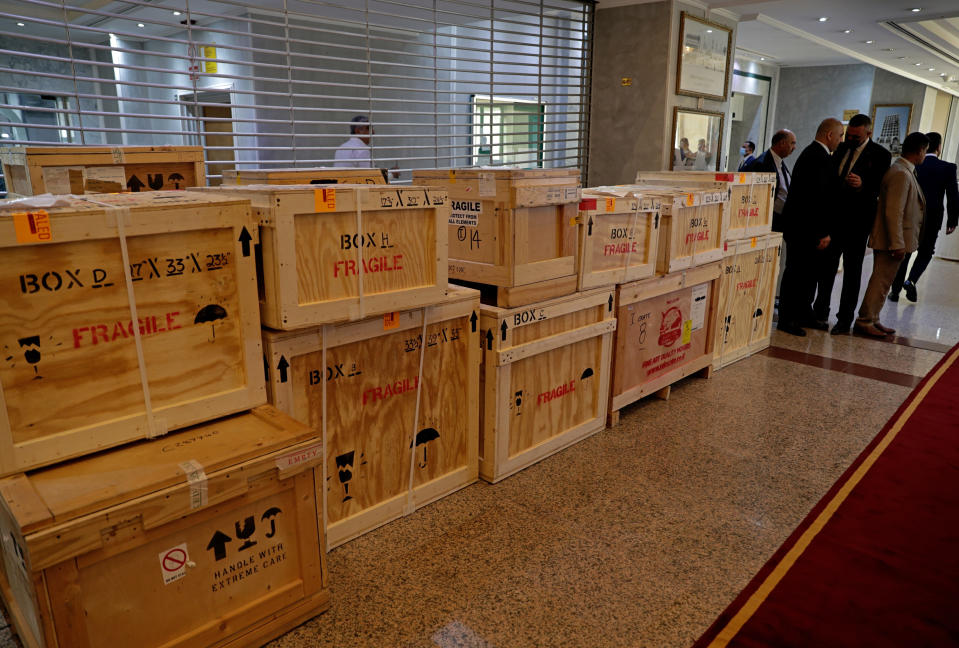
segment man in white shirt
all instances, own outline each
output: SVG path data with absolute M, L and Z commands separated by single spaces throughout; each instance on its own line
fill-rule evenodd
M 794 152 L 797 142 L 795 134 L 787 129 L 781 129 L 775 133 L 772 139 L 771 146 L 744 169 L 746 171 L 776 173 L 777 177 L 772 230 L 782 232 L 783 228 L 781 216 L 788 193 L 791 176 L 784 159 Z
M 370 138 L 374 132 L 367 117 L 359 115 L 351 119 L 350 132 L 353 136 L 336 149 L 334 167 L 359 168 L 373 168 L 370 146 Z

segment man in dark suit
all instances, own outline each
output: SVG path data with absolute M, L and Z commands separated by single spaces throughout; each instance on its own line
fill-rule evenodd
M 748 165 L 750 165 L 755 159 L 754 152 L 755 154 L 755 143 L 747 140 L 743 144 L 740 152 L 743 158 L 738 167 L 737 171 L 744 171 Z
M 817 268 L 823 263 L 823 252 L 830 243 L 831 220 L 829 212 L 824 207 L 830 204 L 835 186 L 835 168 L 830 157 L 841 141 L 843 129 L 842 122 L 829 117 L 820 124 L 814 141 L 803 150 L 795 164 L 789 191 L 782 216 L 787 253 L 786 266 L 782 283 L 778 328 L 784 332 L 799 336 L 806 336 L 803 326 L 815 325 L 812 303 L 816 287 Z
M 946 234 L 951 235 L 959 224 L 959 186 L 957 186 L 957 165 L 940 160 L 942 141 L 942 135 L 936 132 L 931 132 L 926 134 L 930 142 L 928 152 L 916 169 L 919 184 L 924 194 L 926 202 L 925 220 L 915 261 L 909 274 L 909 279 L 904 282 L 911 254 L 905 255 L 891 288 L 889 301 L 898 301 L 900 291 L 905 287 L 907 299 L 915 303 L 918 299 L 916 284 L 928 265 L 934 253 L 936 240 L 941 229 L 944 212 L 944 197 L 948 201 L 948 217 L 946 225 Z
M 859 113 L 849 120 L 844 141 L 834 156 L 835 203 L 832 207 L 832 240 L 826 251 L 826 257 L 817 279 L 817 297 L 813 307 L 817 328 L 827 330 L 833 288 L 841 256 L 843 261 L 842 288 L 836 323 L 831 334 L 848 334 L 854 319 L 861 286 L 862 268 L 868 238 L 875 220 L 881 181 L 892 161 L 890 152 L 871 140 L 872 122 L 869 116 Z
M 743 170 L 751 172 L 759 172 L 776 173 L 776 185 L 772 224 L 773 231 L 783 232 L 782 215 L 791 180 L 791 174 L 785 162 L 785 158 L 792 154 L 796 147 L 796 136 L 786 128 L 776 132 L 772 139 L 770 148 L 763 152 Z

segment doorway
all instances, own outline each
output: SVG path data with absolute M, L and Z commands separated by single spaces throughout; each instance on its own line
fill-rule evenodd
M 769 116 L 770 94 L 772 78 L 767 76 L 735 69 L 733 72 L 730 111 L 731 122 L 727 171 L 736 171 L 742 159 L 738 151 L 743 142 L 752 141 L 757 146 L 754 155 L 758 155 L 768 147 L 767 134 Z
M 193 144 L 203 145 L 206 163 L 207 185 L 214 186 L 222 184 L 222 171 L 236 169 L 233 130 L 231 93 L 227 90 L 219 91 L 203 91 L 181 95 L 179 98 L 188 122 L 188 132 Z

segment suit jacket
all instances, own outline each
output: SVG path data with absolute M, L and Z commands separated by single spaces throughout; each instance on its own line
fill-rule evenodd
M 738 167 L 737 171 L 745 171 L 748 166 L 756 159 L 754 155 L 751 154 L 742 161 Z
M 836 205 L 837 211 L 835 215 L 834 232 L 861 233 L 862 237 L 868 234 L 872 228 L 876 213 L 881 181 L 892 162 L 891 154 L 883 147 L 869 139 L 850 171 L 861 177 L 862 185 L 856 189 L 848 186 L 838 175 L 846 153 L 850 147 L 843 142 L 832 157 L 836 182 Z
M 945 209 L 943 198 L 947 198 L 948 212 L 947 227 L 954 227 L 959 226 L 959 186 L 957 186 L 957 165 L 941 160 L 934 155 L 927 155 L 921 164 L 917 166 L 917 175 L 926 200 L 926 213 L 927 227 L 934 227 L 937 232 L 942 227 L 942 219 Z
M 775 193 L 773 194 L 774 200 L 780 189 L 781 180 L 775 162 L 772 152 L 767 149 L 748 165 L 744 170 L 751 172 L 764 172 L 776 174 L 776 180 Z M 773 216 L 772 231 L 783 232 L 782 215 L 774 212 Z
M 875 250 L 887 250 L 904 249 L 908 253 L 915 251 L 918 247 L 925 206 L 925 199 L 911 164 L 899 157 L 882 178 L 876 218 L 869 240 L 869 247 Z
M 784 237 L 797 243 L 815 243 L 831 233 L 831 223 L 829 207 L 832 203 L 835 186 L 835 168 L 825 147 L 816 141 L 814 141 L 804 149 L 795 163 L 792 170 L 790 186 L 782 216 Z

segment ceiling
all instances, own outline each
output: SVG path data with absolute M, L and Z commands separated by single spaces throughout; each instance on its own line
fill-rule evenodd
M 784 66 L 832 65 L 865 62 L 959 96 L 959 3 L 954 0 L 694 0 L 690 4 L 701 6 L 712 14 L 738 21 L 736 50 L 750 58 Z M 644 2 L 653 0 L 599 0 L 598 9 Z

